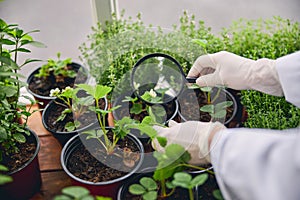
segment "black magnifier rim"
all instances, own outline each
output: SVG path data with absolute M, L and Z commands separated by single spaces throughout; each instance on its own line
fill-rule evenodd
M 134 88 L 134 75 L 138 66 L 146 60 L 150 58 L 161 57 L 163 57 L 168 59 L 175 63 L 175 64 L 178 68 L 181 74 L 185 77 L 185 75 L 183 71 L 182 67 L 180 64 L 176 59 L 169 55 L 164 53 L 157 53 L 159 52 L 155 53 L 148 54 L 137 61 L 133 67 L 131 75 L 131 86 L 135 93 L 139 98 L 141 98 L 139 94 L 137 92 L 136 88 Z M 182 91 L 184 87 L 184 84 L 182 84 L 179 92 L 177 95 L 178 97 Z M 170 98 L 170 100 L 162 103 L 167 103 L 177 98 L 175 96 L 174 98 Z M 154 104 L 158 104 L 160 103 L 156 103 L 145 101 L 144 99 L 142 100 L 152 105 Z

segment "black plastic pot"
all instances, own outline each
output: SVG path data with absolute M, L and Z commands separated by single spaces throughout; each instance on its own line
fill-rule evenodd
M 90 190 L 91 194 L 109 197 L 116 199 L 118 190 L 121 185 L 130 177 L 139 170 L 139 169 L 143 162 L 144 158 L 144 151 L 143 147 L 141 143 L 134 135 L 130 134 L 129 134 L 125 137 L 127 137 L 131 140 L 138 146 L 140 153 L 140 159 L 134 168 L 124 176 L 119 178 L 104 182 L 96 182 L 96 183 L 84 180 L 77 177 L 71 173 L 67 167 L 67 166 L 71 153 L 83 142 L 80 140 L 85 139 L 80 137 L 80 135 L 77 135 L 70 139 L 63 148 L 61 154 L 61 164 L 63 168 L 63 169 L 72 179 L 73 186 L 74 185 L 76 185 L 85 187 Z
M 60 143 L 63 147 L 65 144 L 65 143 L 75 135 L 84 131 L 93 128 L 91 127 L 96 127 L 98 124 L 98 122 L 96 114 L 94 115 L 95 119 L 95 121 L 81 128 L 77 129 L 73 131 L 68 132 L 55 130 L 52 127 L 51 129 L 48 123 L 47 124 L 48 119 L 50 116 L 50 111 L 57 110 L 57 109 L 58 104 L 55 102 L 60 100 L 52 100 L 46 107 L 43 112 L 42 115 L 42 123 L 46 130 L 50 132 Z M 108 105 L 107 103 L 107 99 L 105 98 L 106 105 L 104 109 L 105 110 L 107 110 Z
M 34 142 L 36 145 L 36 149 L 34 154 L 32 158 L 25 163 L 22 167 L 8 174 L 10 176 L 13 178 L 13 182 L 0 186 L 0 195 L 1 199 L 10 200 L 25 200 L 29 199 L 35 194 L 40 191 L 41 183 L 40 166 L 39 168 L 38 153 L 40 148 L 40 144 L 38 136 L 32 131 L 29 132 L 31 132 L 30 136 L 27 136 L 27 141 L 30 142 Z
M 200 111 L 200 107 L 199 97 L 201 93 L 204 93 L 199 89 L 184 89 L 178 98 L 179 106 L 179 115 L 181 119 L 182 122 L 194 120 L 192 121 L 203 121 L 200 117 L 201 112 Z M 232 127 L 237 126 L 236 120 L 241 117 L 242 107 L 242 106 L 239 101 L 239 99 L 230 92 L 222 88 L 221 92 L 221 96 L 219 101 L 232 101 L 233 103 L 232 108 L 232 112 L 230 117 L 225 119 L 216 119 L 228 127 Z M 196 108 L 192 110 L 190 110 L 190 109 L 192 106 Z M 210 119 L 206 120 L 209 121 Z
M 28 87 L 27 88 L 28 92 L 32 95 L 34 96 L 35 100 L 42 103 L 43 104 L 39 104 L 39 108 L 42 109 L 44 109 L 51 100 L 55 99 L 55 97 L 41 95 L 33 91 Z M 79 76 L 86 76 L 85 81 L 83 82 L 80 81 L 80 82 L 75 81 L 75 83 L 83 83 L 87 81 L 89 77 L 87 71 L 87 69 L 83 66 L 79 64 L 75 63 L 71 63 L 70 65 L 72 66 L 74 70 L 76 70 L 81 73 L 78 73 Z M 35 77 L 35 73 L 36 75 L 39 71 L 41 67 L 39 67 L 30 74 L 27 79 L 27 83 L 28 85 L 32 82 Z M 55 81 L 55 80 L 52 76 L 51 81 L 52 84 L 49 84 L 49 93 L 51 89 L 56 89 L 51 87 Z M 74 84 L 74 81 L 73 83 L 70 84 Z

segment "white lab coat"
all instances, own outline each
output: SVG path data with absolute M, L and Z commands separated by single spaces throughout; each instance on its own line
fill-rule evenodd
M 300 128 L 285 130 L 281 131 L 277 130 L 257 129 L 237 128 L 235 129 L 228 129 L 216 134 L 211 145 L 211 160 L 215 171 L 218 184 L 225 199 L 258 200 L 300 200 Z M 300 108 L 300 52 L 295 53 L 276 60 L 276 67 L 286 100 Z

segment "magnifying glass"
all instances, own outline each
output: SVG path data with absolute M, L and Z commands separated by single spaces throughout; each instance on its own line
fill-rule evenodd
M 167 103 L 175 99 L 181 92 L 185 84 L 188 83 L 181 66 L 178 61 L 169 55 L 161 53 L 155 53 L 146 55 L 142 58 L 134 65 L 131 76 L 131 86 L 134 90 L 136 95 L 141 99 L 147 103 L 152 104 L 160 104 Z

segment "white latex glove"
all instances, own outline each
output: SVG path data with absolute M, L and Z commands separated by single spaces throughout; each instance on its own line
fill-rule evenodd
M 240 90 L 251 89 L 266 93 L 271 95 L 278 96 L 282 96 L 283 93 L 277 72 L 275 68 L 275 60 L 267 59 L 265 58 L 254 61 L 255 60 L 248 59 L 226 51 L 222 51 L 217 53 L 204 55 L 199 57 L 194 64 L 188 74 L 188 77 L 199 77 L 196 81 L 197 84 L 202 87 L 205 86 L 210 86 L 223 85 L 233 89 Z
M 199 164 L 207 164 L 211 162 L 210 158 L 209 149 L 210 144 L 215 133 L 223 129 L 227 129 L 224 125 L 219 122 L 209 122 L 189 121 L 182 123 L 178 123 L 172 120 L 170 120 L 168 128 L 158 127 L 160 126 L 153 126 L 157 131 L 159 136 L 167 138 L 167 145 L 172 144 L 178 144 L 183 146 L 191 155 L 191 159 L 189 163 L 198 165 Z M 164 148 L 160 146 L 156 140 L 153 140 L 152 146 L 155 150 L 160 151 L 164 151 Z

